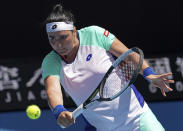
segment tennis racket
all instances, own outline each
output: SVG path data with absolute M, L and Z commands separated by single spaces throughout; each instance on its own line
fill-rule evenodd
M 117 58 L 110 68 L 108 69 L 107 73 L 106 73 L 98 86 L 85 102 L 75 109 L 72 113 L 73 117 L 76 118 L 86 110 L 92 106 L 92 105 L 102 101 L 110 101 L 114 99 L 123 93 L 130 85 L 134 83 L 141 69 L 144 57 L 142 50 L 136 47 L 130 49 Z M 115 73 L 117 74 L 115 79 L 119 79 L 117 83 L 116 80 L 112 80 L 111 82 L 111 78 L 114 79 L 114 78 L 113 74 Z M 98 92 L 100 97 L 97 99 L 93 100 L 97 94 Z M 116 87 L 120 87 L 118 88 L 116 90 Z M 114 90 L 114 86 L 115 86 L 115 90 Z M 112 87 L 111 85 L 112 82 Z M 113 88 L 113 89 L 109 89 L 112 88 Z

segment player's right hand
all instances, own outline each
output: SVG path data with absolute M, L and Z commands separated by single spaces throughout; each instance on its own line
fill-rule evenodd
M 72 112 L 66 111 L 64 111 L 60 113 L 58 117 L 57 122 L 58 124 L 65 127 L 69 127 L 71 125 L 75 123 L 75 120 L 72 115 Z

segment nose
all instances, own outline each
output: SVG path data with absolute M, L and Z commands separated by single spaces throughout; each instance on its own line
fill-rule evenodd
M 62 45 L 61 42 L 57 41 L 56 42 L 55 40 L 54 45 L 59 48 L 63 46 Z
M 62 46 L 61 43 L 58 43 L 58 47 L 60 48 Z

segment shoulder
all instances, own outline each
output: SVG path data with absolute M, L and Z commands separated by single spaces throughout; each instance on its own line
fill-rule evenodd
M 99 26 L 93 25 L 91 26 L 90 26 L 83 28 L 78 31 L 79 33 L 80 41 L 80 45 L 85 45 L 96 46 L 101 47 L 107 50 L 109 50 L 110 47 L 115 37 L 114 35 L 105 29 Z
M 78 30 L 80 38 L 82 39 L 79 39 L 83 42 L 84 41 L 92 41 L 99 40 L 103 37 L 106 30 L 104 28 L 94 25 L 86 27 L 85 27 L 79 30 Z
M 92 33 L 97 32 L 101 32 L 102 30 L 102 33 L 105 29 L 101 27 L 96 25 L 92 25 L 92 26 L 85 27 L 79 30 L 79 32 L 83 32 L 87 33 L 86 32 L 91 33 L 94 32 Z
M 61 59 L 59 55 L 53 51 L 51 51 L 51 52 L 47 54 L 44 58 L 41 66 L 42 72 L 42 78 L 44 79 L 51 75 L 57 76 L 60 80 L 60 75 L 59 77 L 60 73 L 61 63 Z
M 44 58 L 42 62 L 42 66 L 44 64 L 50 64 L 48 63 L 57 64 L 61 62 L 61 59 L 59 55 L 53 51 L 52 51 L 48 53 Z

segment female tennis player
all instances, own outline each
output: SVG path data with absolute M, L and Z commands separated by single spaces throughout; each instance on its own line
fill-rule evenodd
M 42 76 L 44 80 L 48 97 L 50 107 L 59 125 L 66 128 L 76 122 L 71 112 L 64 108 L 61 87 L 62 85 L 66 92 L 70 95 L 73 100 L 78 106 L 84 102 L 91 94 L 97 86 L 114 60 L 113 56 L 118 57 L 129 49 L 111 33 L 109 31 L 97 26 L 90 26 L 77 30 L 74 24 L 74 17 L 71 12 L 64 9 L 61 4 L 56 4 L 46 20 L 46 29 L 50 45 L 54 49 L 46 55 L 42 63 Z M 86 131 L 92 130 L 103 131 L 164 131 L 163 127 L 152 112 L 143 98 L 134 85 L 132 85 L 124 91 L 120 96 L 111 101 L 98 103 L 87 110 L 82 114 L 89 125 L 86 127 Z M 166 76 L 173 75 L 170 73 L 157 75 L 144 60 L 140 73 L 146 79 L 161 90 L 162 94 L 166 97 L 165 90 L 172 91 L 171 87 L 168 87 L 167 83 L 173 83 L 173 80 L 168 80 Z

